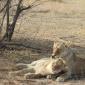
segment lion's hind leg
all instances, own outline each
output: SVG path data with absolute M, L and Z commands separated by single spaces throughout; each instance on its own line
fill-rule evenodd
M 26 68 L 25 69 L 14 71 L 9 72 L 9 76 L 22 76 L 30 71 Z
M 40 74 L 32 73 L 28 73 L 24 75 L 24 78 L 27 79 L 38 79 L 44 77 L 46 77 Z
M 17 69 L 10 72 L 9 71 L 9 76 L 15 77 L 16 76 L 23 76 L 28 73 L 35 73 L 35 72 L 34 68 L 30 67 L 27 67 L 27 64 L 19 64 L 15 67 L 17 67 Z

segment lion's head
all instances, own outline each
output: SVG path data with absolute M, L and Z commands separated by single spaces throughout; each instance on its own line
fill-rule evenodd
M 60 42 L 62 41 L 58 42 L 60 41 L 56 42 L 58 41 L 54 42 L 53 47 L 52 57 L 54 58 L 56 56 L 67 50 L 71 45 L 71 43 L 69 42 Z
M 52 64 L 52 70 L 54 74 L 56 74 L 64 70 L 66 70 L 67 66 L 66 67 L 66 62 L 61 58 L 57 58 L 57 60 L 56 58 Z

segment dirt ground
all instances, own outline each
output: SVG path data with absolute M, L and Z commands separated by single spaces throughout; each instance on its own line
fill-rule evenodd
M 15 31 L 13 38 L 14 40 L 17 36 L 17 38 L 22 38 L 28 40 L 28 39 L 25 38 L 30 38 L 43 39 L 56 40 L 57 37 L 62 38 L 66 40 L 69 40 L 76 44 L 83 46 L 85 46 L 85 1 L 83 0 L 75 0 L 77 1 L 71 0 L 61 0 L 64 2 L 60 2 L 62 3 L 56 1 L 56 2 L 54 2 L 50 1 L 42 4 L 34 8 L 28 12 L 27 10 L 22 17 L 18 20 Z

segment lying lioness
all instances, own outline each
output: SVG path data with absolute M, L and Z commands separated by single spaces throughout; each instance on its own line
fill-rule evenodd
M 38 78 L 43 76 L 47 76 L 47 77 L 50 78 L 52 74 L 53 75 L 56 74 L 56 75 L 61 72 L 64 71 L 66 71 L 67 70 L 66 65 L 66 64 L 63 59 L 59 58 L 55 59 L 49 58 L 42 58 L 44 59 L 39 59 L 41 60 L 34 61 L 30 64 L 17 64 L 17 65 L 18 68 L 22 67 L 26 67 L 24 69 L 17 71 L 11 73 L 18 74 L 24 74 L 24 77 L 27 78 Z M 51 75 L 49 77 L 48 76 L 49 75 Z

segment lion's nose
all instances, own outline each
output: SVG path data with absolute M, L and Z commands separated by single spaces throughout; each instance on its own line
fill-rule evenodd
M 55 55 L 51 55 L 51 58 L 55 58 Z

